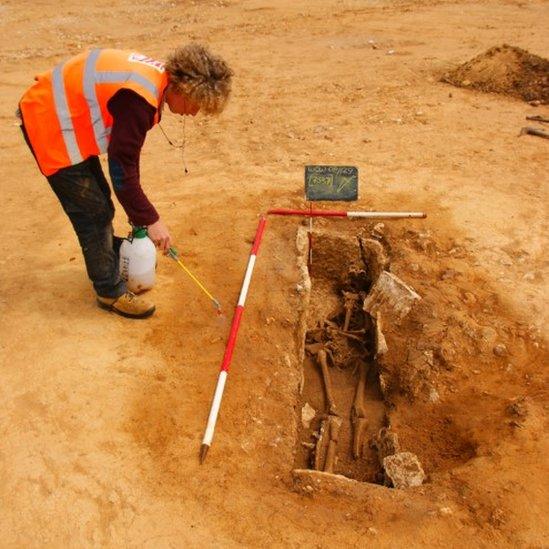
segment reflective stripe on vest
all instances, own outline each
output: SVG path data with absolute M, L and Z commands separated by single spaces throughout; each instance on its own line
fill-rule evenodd
M 94 49 L 89 54 L 85 63 L 83 75 L 83 85 L 84 95 L 89 108 L 94 135 L 98 150 L 102 153 L 107 151 L 110 128 L 106 128 L 101 111 L 101 107 L 97 99 L 96 85 L 105 84 L 123 84 L 130 81 L 137 83 L 149 91 L 153 96 L 158 97 L 159 91 L 155 83 L 139 73 L 127 71 L 96 71 L 96 65 L 101 49 Z M 53 93 L 56 113 L 62 132 L 62 137 L 72 164 L 80 163 L 83 159 L 78 146 L 71 116 L 68 106 L 63 75 L 64 63 L 55 67 L 52 76 Z
M 68 106 L 64 83 L 63 72 L 63 68 L 64 64 L 60 64 L 55 67 L 52 74 L 52 79 L 53 95 L 56 113 L 58 118 L 64 142 L 70 159 L 72 164 L 77 164 L 83 160 L 78 146 L 71 116 Z
M 85 64 L 83 82 L 83 91 L 90 110 L 91 119 L 96 142 L 98 148 L 102 153 L 107 150 L 108 141 L 105 127 L 102 116 L 101 109 L 97 100 L 95 85 L 95 66 L 100 53 L 100 49 L 95 49 L 90 52 Z

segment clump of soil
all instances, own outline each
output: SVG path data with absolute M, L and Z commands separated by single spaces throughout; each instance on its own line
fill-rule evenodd
M 442 81 L 456 86 L 476 89 L 484 92 L 497 93 L 519 98 L 529 102 L 538 101 L 542 104 L 549 104 L 549 61 L 522 49 L 504 44 L 504 45 L 491 48 L 484 53 L 461 65 L 442 77 Z

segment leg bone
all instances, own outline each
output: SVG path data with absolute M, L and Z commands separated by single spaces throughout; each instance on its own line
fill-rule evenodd
M 342 423 L 342 419 L 338 417 L 334 416 L 330 416 L 328 420 L 329 422 L 329 428 L 330 434 L 329 440 L 324 467 L 324 471 L 327 472 L 332 473 L 334 468 L 335 462 L 336 452 L 339 435 L 339 431 Z
M 327 359 L 327 353 L 325 349 L 318 350 L 317 358 L 321 368 L 324 383 L 326 399 L 328 406 L 328 413 L 331 415 L 338 415 L 337 410 L 333 396 L 331 381 L 328 368 Z
M 353 428 L 353 455 L 356 460 L 361 456 L 362 450 L 362 440 L 366 424 L 364 404 L 364 396 L 368 364 L 362 361 L 359 364 L 359 378 L 356 390 L 355 399 L 351 411 L 351 417 Z

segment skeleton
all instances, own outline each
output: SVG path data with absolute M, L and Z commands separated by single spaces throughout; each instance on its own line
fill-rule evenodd
M 334 358 L 334 354 L 339 362 L 345 364 L 357 364 L 359 371 L 359 379 L 354 403 L 351 412 L 351 420 L 354 432 L 353 437 L 353 454 L 356 460 L 361 456 L 363 437 L 367 422 L 364 406 L 364 396 L 368 366 L 357 354 L 358 348 L 356 343 L 360 344 L 360 357 L 370 354 L 365 348 L 369 317 L 365 316 L 365 325 L 359 329 L 349 330 L 354 309 L 361 296 L 357 293 L 343 291 L 345 316 L 342 326 L 331 320 L 327 319 L 319 323 L 318 327 L 308 331 L 307 335 L 308 343 L 305 347 L 306 351 L 315 358 L 321 370 L 324 388 L 327 416 L 322 420 L 318 434 L 314 456 L 314 469 L 332 473 L 337 460 L 336 454 L 340 431 L 343 420 L 339 415 L 333 394 L 333 389 L 330 376 L 328 359 L 332 366 L 338 366 Z M 356 342 L 352 347 L 348 344 L 352 342 Z

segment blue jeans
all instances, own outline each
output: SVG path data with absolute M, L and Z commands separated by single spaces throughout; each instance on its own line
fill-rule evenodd
M 119 273 L 119 250 L 123 239 L 114 236 L 112 222 L 114 215 L 114 207 L 111 197 L 111 192 L 97 156 L 93 156 L 78 164 L 64 168 L 46 178 L 55 193 L 72 224 L 78 238 L 84 257 L 88 275 L 98 296 L 116 298 L 128 291 Z

